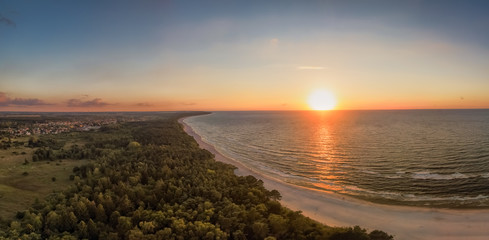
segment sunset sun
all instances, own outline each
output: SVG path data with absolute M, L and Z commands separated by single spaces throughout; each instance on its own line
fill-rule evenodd
M 308 100 L 309 107 L 314 110 L 333 110 L 336 105 L 336 100 L 334 96 L 330 91 L 324 90 L 315 90 L 309 95 Z

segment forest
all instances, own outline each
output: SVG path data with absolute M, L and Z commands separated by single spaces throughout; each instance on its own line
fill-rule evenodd
M 102 127 L 98 130 L 83 133 L 84 144 L 63 147 L 57 145 L 56 136 L 50 141 L 43 141 L 33 138 L 27 144 L 34 149 L 31 161 L 54 161 L 62 159 L 92 159 L 88 163 L 73 168 L 70 178 L 73 184 L 65 190 L 53 193 L 43 199 L 37 199 L 31 207 L 17 213 L 14 219 L 3 219 L 0 231 L 0 239 L 237 239 L 351 239 L 374 240 L 394 239 L 391 235 L 379 230 L 368 231 L 360 227 L 329 227 L 303 216 L 300 212 L 283 207 L 280 203 L 279 191 L 265 189 L 262 181 L 252 176 L 238 176 L 234 174 L 234 166 L 216 161 L 211 153 L 200 148 L 194 139 L 185 133 L 177 120 L 182 117 L 197 113 L 167 113 L 148 117 L 143 120 L 122 122 Z

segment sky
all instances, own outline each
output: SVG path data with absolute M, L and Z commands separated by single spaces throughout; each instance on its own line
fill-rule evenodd
M 307 103 L 308 95 L 319 89 L 330 91 L 336 98 L 336 109 L 428 109 L 451 108 L 489 108 L 489 1 L 439 1 L 435 0 L 391 1 L 156 1 L 96 0 L 72 1 L 50 0 L 41 1 L 13 0 L 0 0 L 0 111 L 150 111 L 201 110 L 208 111 L 231 110 L 310 110 Z

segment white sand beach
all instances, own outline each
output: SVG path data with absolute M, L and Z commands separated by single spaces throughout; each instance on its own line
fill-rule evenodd
M 282 197 L 281 203 L 292 210 L 301 211 L 305 215 L 322 223 L 332 226 L 351 226 L 358 225 L 369 230 L 379 229 L 395 236 L 395 239 L 442 239 L 446 240 L 455 239 L 467 239 L 476 240 L 489 239 L 489 210 L 459 210 L 396 206 L 376 204 L 346 197 L 340 195 L 317 191 L 288 184 L 271 178 L 256 172 L 233 160 L 224 156 L 211 145 L 207 143 L 186 124 L 180 118 L 179 122 L 184 125 L 184 130 L 197 141 L 201 148 L 206 149 L 215 155 L 216 160 L 237 166 L 235 173 L 239 175 L 252 175 L 264 182 L 266 188 L 270 190 L 275 189 L 281 193 Z

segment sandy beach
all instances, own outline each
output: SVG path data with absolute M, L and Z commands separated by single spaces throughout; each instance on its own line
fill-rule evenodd
M 259 179 L 263 180 L 265 187 L 270 190 L 275 189 L 281 193 L 282 197 L 281 203 L 292 210 L 301 211 L 305 215 L 322 223 L 332 226 L 352 226 L 357 225 L 370 230 L 379 229 L 395 236 L 395 239 L 469 239 L 473 240 L 480 239 L 489 239 L 489 210 L 459 210 L 396 206 L 376 204 L 346 197 L 340 195 L 317 191 L 296 186 L 285 183 L 256 172 L 240 163 L 221 154 L 211 145 L 207 143 L 186 124 L 183 118 L 178 121 L 183 125 L 185 132 L 193 137 L 197 141 L 201 148 L 206 149 L 215 155 L 216 160 L 231 164 L 238 168 L 234 171 L 238 175 L 252 175 Z

